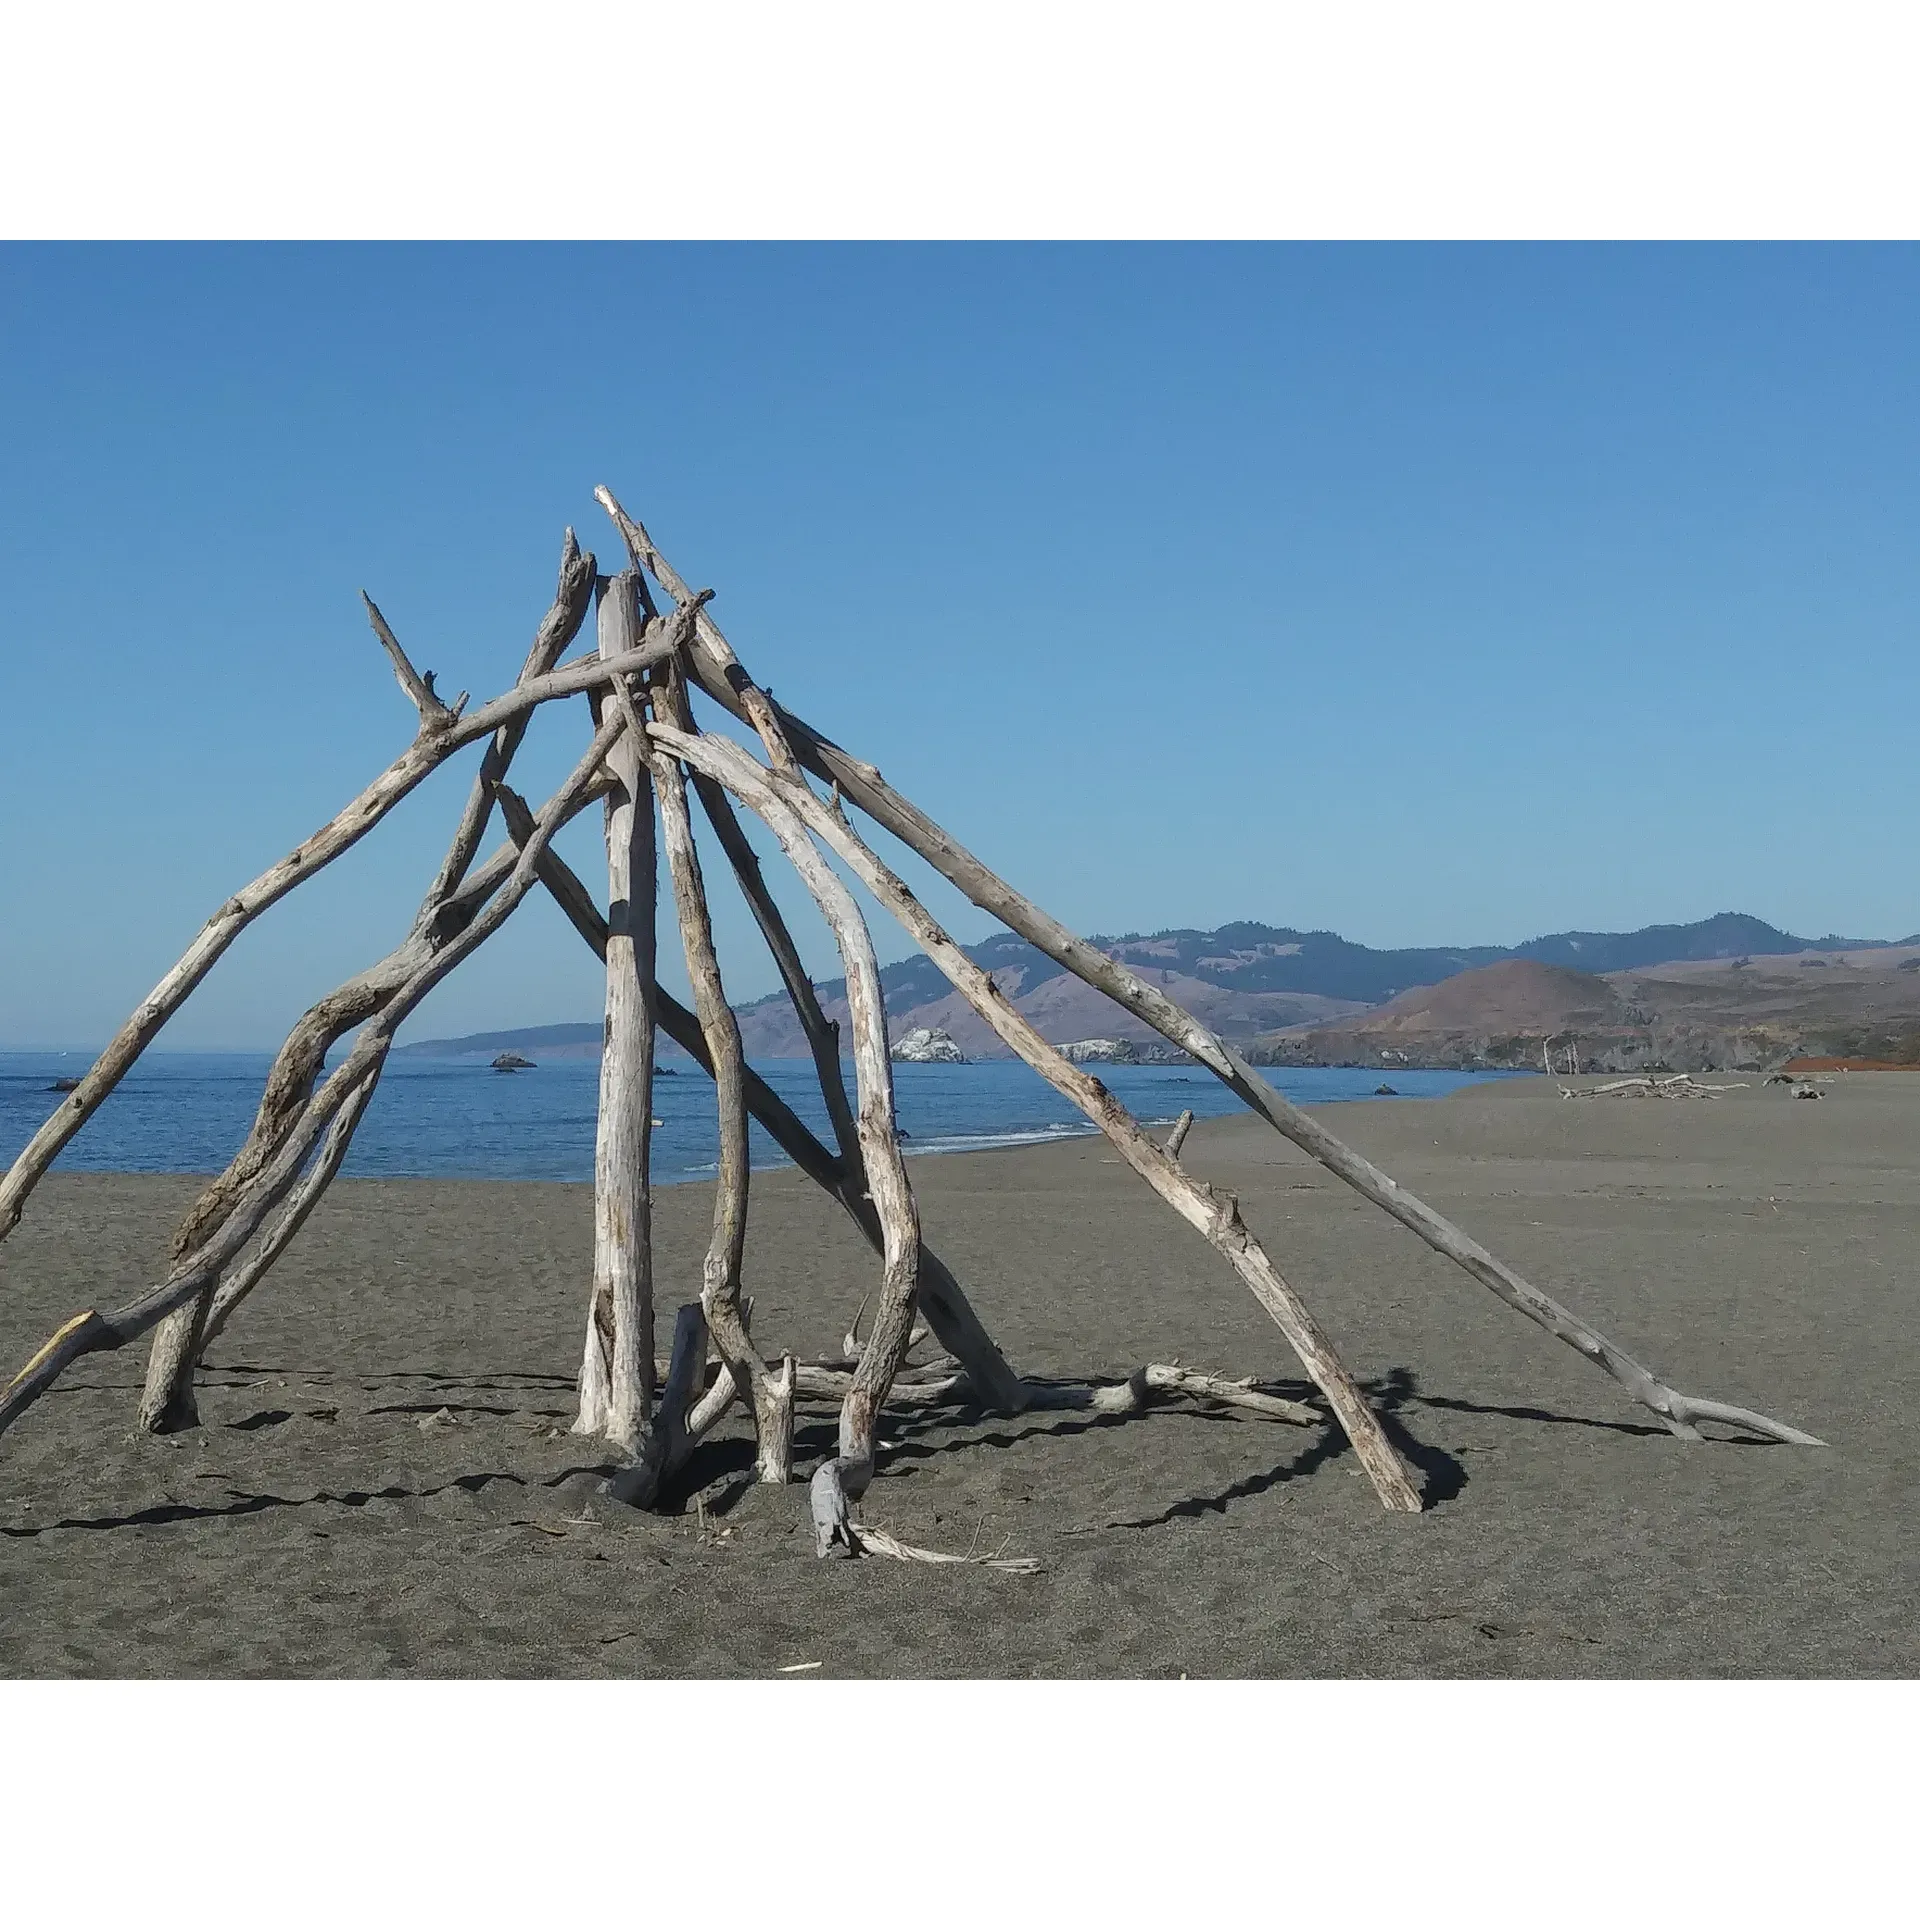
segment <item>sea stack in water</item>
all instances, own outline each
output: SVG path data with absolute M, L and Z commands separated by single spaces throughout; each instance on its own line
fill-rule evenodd
M 1138 1064 L 1139 1052 L 1132 1042 L 1124 1039 L 1086 1039 L 1059 1044 L 1057 1050 L 1062 1057 L 1073 1063 Z
M 949 1032 L 937 1028 L 915 1028 L 890 1045 L 890 1056 L 895 1062 L 914 1063 L 967 1064 L 966 1056 Z
M 498 1056 L 491 1062 L 492 1070 L 503 1073 L 510 1073 L 534 1067 L 535 1063 L 531 1059 L 516 1053 L 508 1052 Z

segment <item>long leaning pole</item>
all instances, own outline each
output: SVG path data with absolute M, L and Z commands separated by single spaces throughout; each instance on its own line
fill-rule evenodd
M 1419 1512 L 1424 1502 L 1412 1475 L 1333 1347 L 1241 1218 L 1234 1200 L 1192 1179 L 1172 1155 L 1151 1140 L 1101 1083 L 1068 1062 L 1030 1026 L 889 869 L 797 778 L 781 780 L 730 741 L 685 735 L 656 724 L 648 732 L 659 745 L 723 783 L 770 823 L 782 803 L 856 875 L 1011 1049 L 1101 1128 L 1130 1167 L 1228 1260 L 1278 1326 L 1339 1418 L 1383 1506 L 1394 1512 Z
M 940 825 L 894 790 L 872 764 L 859 760 L 772 700 L 748 675 L 720 630 L 703 608 L 687 667 L 704 691 L 735 717 L 752 724 L 755 706 L 766 703 L 798 761 L 915 851 L 972 901 L 1205 1066 L 1280 1133 L 1514 1308 L 1610 1374 L 1625 1391 L 1683 1439 L 1699 1439 L 1698 1423 L 1708 1419 L 1790 1444 L 1824 1446 L 1819 1438 L 1750 1409 L 1681 1393 L 1584 1320 L 1539 1289 L 1285 1098 L 1211 1030 L 1162 992 L 1071 932 L 1000 878 Z M 595 490 L 634 554 L 676 600 L 689 598 L 682 580 L 648 535 L 604 487 Z

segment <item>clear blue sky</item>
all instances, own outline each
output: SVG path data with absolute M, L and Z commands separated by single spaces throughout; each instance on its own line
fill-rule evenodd
M 225 896 L 312 830 L 406 745 L 411 721 L 356 603 L 364 584 L 442 685 L 484 696 L 510 681 L 550 592 L 562 526 L 610 557 L 591 487 L 612 484 L 698 584 L 751 668 L 1072 925 L 1096 933 L 1258 917 L 1386 944 L 1495 941 L 1747 909 L 1803 933 L 1920 931 L 1915 671 L 1920 585 L 1920 256 L 1916 248 L 536 246 L 0 248 L 0 1044 L 98 1044 Z M 166 1045 L 270 1045 L 309 1000 L 402 934 L 471 777 L 456 762 L 359 848 L 247 933 L 168 1032 Z M 412 1036 L 597 1015 L 594 967 L 540 898 L 411 1022 Z M 584 721 L 569 709 L 539 726 L 520 766 L 541 792 L 576 755 Z M 737 998 L 775 984 L 741 916 L 721 925 Z M 808 922 L 809 955 L 832 972 L 831 943 Z M 567 846 L 591 870 L 591 828 Z

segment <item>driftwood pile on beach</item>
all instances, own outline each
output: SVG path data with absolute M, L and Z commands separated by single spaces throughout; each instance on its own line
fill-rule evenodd
M 1209 1070 L 1284 1137 L 1524 1315 L 1600 1367 L 1680 1438 L 1697 1439 L 1703 1421 L 1797 1445 L 1821 1442 L 1764 1414 L 1679 1391 L 1489 1252 L 1287 1100 L 1194 1015 L 1019 894 L 881 776 L 772 699 L 647 532 L 600 488 L 628 561 L 609 575 L 566 534 L 557 590 L 514 687 L 480 706 L 444 701 L 370 599 L 367 614 L 419 719 L 414 744 L 331 822 L 224 903 L 0 1181 L 0 1238 L 13 1228 L 39 1179 L 246 926 L 366 835 L 432 771 L 467 745 L 486 744 L 455 838 L 399 946 L 303 1014 L 275 1059 L 250 1137 L 177 1228 L 168 1274 L 119 1309 L 75 1313 L 0 1394 L 1 1432 L 81 1358 L 155 1332 L 139 1419 L 148 1431 L 193 1423 L 195 1369 L 297 1233 L 336 1174 L 377 1086 L 400 1022 L 538 889 L 548 894 L 604 964 L 606 997 L 595 1172 L 595 1235 L 574 1431 L 603 1437 L 615 1459 L 608 1490 L 645 1508 L 732 1406 L 752 1417 L 760 1481 L 791 1481 L 794 1402 L 803 1394 L 839 1403 L 837 1450 L 810 1478 L 814 1535 L 819 1552 L 896 1551 L 854 1516 L 874 1470 L 876 1420 L 884 1406 L 963 1396 L 1000 1411 L 1055 1406 L 1137 1410 L 1158 1394 L 1200 1398 L 1291 1422 L 1337 1421 L 1384 1507 L 1419 1512 L 1423 1488 L 1304 1301 L 1242 1217 L 1236 1197 L 1193 1177 L 1179 1158 L 1188 1118 L 1164 1141 L 1151 1138 L 1101 1082 L 1036 1032 L 854 826 L 855 808 L 929 863 L 965 896 Z M 1103 1131 L 1124 1164 L 1219 1253 L 1282 1331 L 1319 1396 L 1315 1406 L 1171 1362 L 1144 1364 L 1118 1385 L 1039 1385 L 1008 1363 L 948 1266 L 926 1245 L 898 1140 L 884 1003 L 869 929 L 843 868 L 906 932 L 1000 1040 Z M 759 1351 L 740 1277 L 749 1206 L 749 1117 L 845 1209 L 881 1263 L 870 1328 L 816 1364 Z M 656 1031 L 685 1047 L 717 1086 L 718 1162 L 712 1230 L 694 1297 L 676 1305 L 664 1367 L 656 1358 L 656 1302 L 664 1291 L 650 1244 L 649 1135 Z M 716 953 L 692 811 L 697 803 L 767 942 L 811 1048 L 832 1138 L 823 1141 L 747 1066 Z M 736 809 L 767 828 L 832 930 L 845 972 L 855 1086 L 845 1086 L 837 1025 L 827 1020 Z M 535 808 L 507 780 L 535 709 L 579 696 L 591 715 L 591 740 L 566 781 Z M 558 830 L 596 802 L 604 810 L 605 906 L 553 848 Z M 662 855 L 694 1002 L 684 1007 L 656 979 L 656 896 Z M 734 722 L 759 748 L 697 724 L 696 694 Z M 592 611 L 598 648 L 562 661 Z M 479 851 L 497 814 L 507 838 L 484 860 Z M 351 1050 L 323 1077 L 328 1049 L 351 1033 Z M 943 1357 L 916 1363 L 910 1350 L 930 1335 Z

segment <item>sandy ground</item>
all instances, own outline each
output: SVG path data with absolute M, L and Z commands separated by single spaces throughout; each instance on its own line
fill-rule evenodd
M 1039 1557 L 1042 1574 L 812 1559 L 803 1487 L 732 1494 L 751 1447 L 738 1416 L 694 1459 L 668 1513 L 637 1516 L 584 1492 L 595 1452 L 566 1436 L 591 1226 L 585 1189 L 514 1184 L 342 1183 L 226 1340 L 201 1391 L 205 1427 L 171 1442 L 129 1437 L 138 1354 L 88 1361 L 0 1443 L 0 1671 L 12 1675 L 765 1675 L 807 1661 L 822 1675 L 1912 1675 L 1917 1660 L 1920 1075 L 1854 1075 L 1817 1103 L 1754 1087 L 1711 1103 L 1563 1102 L 1541 1081 L 1493 1083 L 1448 1099 L 1322 1109 L 1337 1130 L 1681 1386 L 1761 1407 L 1830 1439 L 1829 1451 L 1669 1438 L 1588 1366 L 1249 1119 L 1199 1126 L 1186 1152 L 1203 1176 L 1231 1185 L 1429 1480 L 1430 1511 L 1415 1519 L 1382 1513 L 1342 1442 L 1240 1415 L 1171 1407 L 1134 1418 L 936 1413 L 898 1421 L 865 1517 L 910 1542 L 962 1551 L 975 1542 Z M 1014 1361 L 1031 1374 L 1114 1376 L 1149 1358 L 1296 1379 L 1298 1365 L 1231 1272 L 1095 1141 L 912 1162 L 928 1229 Z M 193 1180 L 79 1175 L 49 1178 L 0 1256 L 0 1353 L 22 1357 L 79 1305 L 125 1299 L 147 1277 Z M 833 1208 L 793 1174 L 758 1181 L 749 1279 L 764 1345 L 832 1349 L 874 1267 Z M 689 1186 L 661 1196 L 662 1300 L 692 1293 L 710 1194 Z M 831 1444 L 823 1413 L 802 1419 L 804 1458 Z M 704 1538 L 691 1501 L 700 1488 L 724 1511 Z

